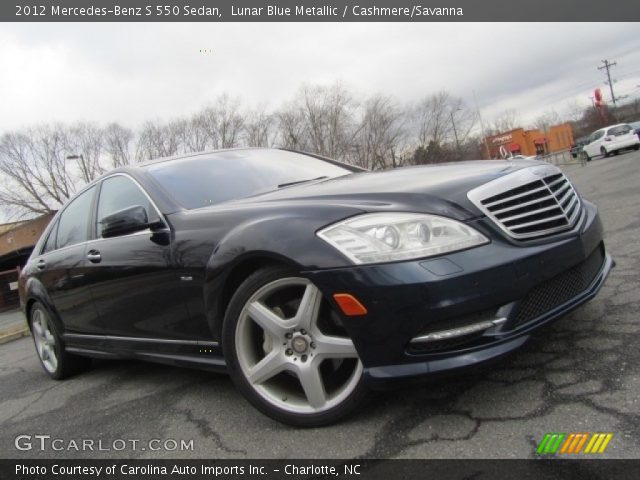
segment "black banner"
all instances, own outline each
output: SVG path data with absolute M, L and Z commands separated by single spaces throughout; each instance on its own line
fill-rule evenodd
M 285 0 L 232 0 L 224 3 L 218 0 L 52 0 L 17 0 L 13 2 L 0 2 L 0 21 L 41 22 L 123 22 L 127 21 L 144 22 L 391 22 L 470 22 L 486 21 L 521 22 L 559 21 L 565 22 L 600 21 L 640 21 L 640 10 L 636 3 L 625 0 L 613 0 L 605 4 L 580 0 L 481 0 Z
M 448 480 L 468 479 L 487 480 L 516 479 L 520 480 L 541 479 L 587 480 L 592 479 L 623 480 L 636 480 L 640 472 L 640 462 L 636 460 L 610 460 L 580 459 L 566 460 L 548 459 L 526 460 L 165 460 L 0 460 L 0 479 L 47 480 L 51 479 L 64 480 L 92 479 L 121 480 L 148 478 L 159 480 L 174 478 L 198 480 L 221 478 L 232 478 L 255 479 L 259 478 L 299 480 L 306 479 L 338 479 L 423 480 L 427 479 Z

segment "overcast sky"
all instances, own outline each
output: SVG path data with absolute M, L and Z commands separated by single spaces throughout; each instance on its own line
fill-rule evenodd
M 104 123 L 115 121 L 137 128 L 145 119 L 167 119 L 195 112 L 224 92 L 241 97 L 245 104 L 275 108 L 293 96 L 302 83 L 325 84 L 339 80 L 356 92 L 390 94 L 403 103 L 413 101 L 442 88 L 472 104 L 474 90 L 486 123 L 506 109 L 516 109 L 524 123 L 551 109 L 562 112 L 572 98 L 587 106 L 594 87 L 602 87 L 608 101 L 604 72 L 596 70 L 603 58 L 618 62 L 612 70 L 617 95 L 640 96 L 640 38 L 638 24 L 533 24 L 339 23 L 319 24 L 233 23 L 162 23 L 0 24 L 0 133 L 41 122 L 89 120 Z

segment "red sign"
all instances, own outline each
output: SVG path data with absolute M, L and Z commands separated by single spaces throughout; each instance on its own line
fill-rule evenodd
M 603 102 L 602 97 L 602 93 L 600 88 L 596 88 L 594 91 L 595 104 L 598 106 L 602 104 Z

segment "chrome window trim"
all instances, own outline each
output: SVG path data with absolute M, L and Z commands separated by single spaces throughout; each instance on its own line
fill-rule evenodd
M 101 192 L 102 182 L 110 178 L 117 176 L 123 176 L 128 178 L 133 181 L 148 199 L 164 225 L 164 228 L 160 228 L 155 230 L 147 229 L 129 234 L 106 238 L 100 237 L 89 239 L 85 241 L 43 252 L 45 246 L 46 240 L 42 243 L 36 258 L 44 257 L 50 254 L 63 251 L 70 248 L 90 244 L 98 241 L 109 240 L 115 238 L 123 238 L 140 235 L 164 232 L 169 232 L 170 228 L 167 221 L 155 202 L 149 195 L 141 184 L 134 178 L 130 175 L 124 172 L 116 172 L 87 185 L 74 195 L 74 197 L 65 205 L 63 209 L 58 212 L 51 221 L 48 227 L 47 236 L 51 233 L 50 231 L 71 202 L 90 188 L 100 186 L 100 194 Z M 95 213 L 97 214 L 98 203 L 100 198 L 98 194 L 95 204 Z M 98 233 L 94 230 L 94 234 Z
M 146 191 L 142 185 L 134 178 L 130 175 L 126 173 L 122 172 L 116 172 L 118 173 L 111 174 L 101 179 L 98 183 L 100 183 L 100 189 L 96 203 L 95 207 L 96 209 L 95 213 L 97 214 L 98 209 L 100 200 L 100 196 L 102 192 L 102 184 L 107 180 L 111 178 L 119 176 L 123 176 L 130 179 L 143 193 L 147 198 L 155 210 L 161 220 L 165 225 L 168 230 L 168 225 L 163 215 L 158 207 L 151 197 Z M 99 221 L 96 215 L 96 226 Z

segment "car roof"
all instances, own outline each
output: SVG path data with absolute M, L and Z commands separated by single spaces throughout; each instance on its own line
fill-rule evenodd
M 162 157 L 148 160 L 135 164 L 135 166 L 143 167 L 151 165 L 175 160 L 184 159 L 202 156 L 220 154 L 226 152 L 250 150 L 278 150 L 271 148 L 247 147 L 240 147 L 236 148 L 232 148 L 215 150 L 175 155 L 166 157 Z

